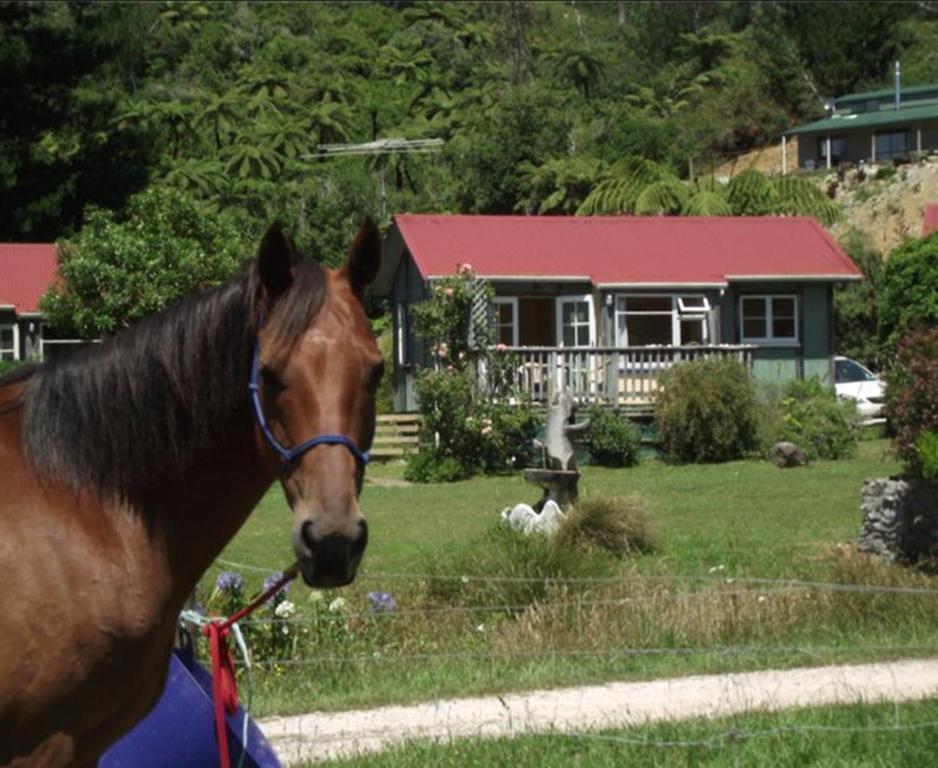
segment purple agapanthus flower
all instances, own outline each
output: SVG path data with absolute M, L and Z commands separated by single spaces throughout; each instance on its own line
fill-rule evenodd
M 378 591 L 376 592 L 369 592 L 367 595 L 371 610 L 377 613 L 394 611 L 397 607 L 394 598 L 387 592 Z
M 283 576 L 283 572 L 277 572 L 265 578 L 263 584 L 263 591 L 265 592 L 272 587 Z M 276 603 L 285 598 L 291 584 L 287 582 L 275 593 L 267 601 Z
M 232 571 L 223 571 L 217 575 L 215 585 L 217 590 L 223 592 L 239 593 L 243 590 L 244 584 L 243 578 L 239 573 Z

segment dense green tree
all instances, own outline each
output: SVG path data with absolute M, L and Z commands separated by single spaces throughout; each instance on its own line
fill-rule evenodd
M 892 355 L 899 339 L 906 331 L 925 326 L 930 327 L 938 326 L 938 233 L 932 233 L 926 238 L 909 238 L 891 253 L 883 268 L 878 291 L 878 323 L 879 337 L 886 355 Z
M 59 281 L 41 300 L 40 305 L 48 322 L 61 331 L 88 338 L 114 332 L 188 294 L 214 286 L 231 276 L 246 253 L 240 230 L 229 219 L 206 215 L 192 199 L 171 191 L 151 188 L 131 198 L 126 216 L 120 219 L 104 209 L 91 209 L 87 215 L 87 222 L 74 238 L 59 243 Z

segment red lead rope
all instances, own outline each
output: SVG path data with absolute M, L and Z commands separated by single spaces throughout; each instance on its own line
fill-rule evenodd
M 218 746 L 220 768 L 230 768 L 225 716 L 234 714 L 238 705 L 234 660 L 227 641 L 232 625 L 249 615 L 266 602 L 297 576 L 296 566 L 290 568 L 268 589 L 250 603 L 223 621 L 214 620 L 203 626 L 202 631 L 209 641 L 211 658 L 212 692 L 213 696 L 215 729 Z

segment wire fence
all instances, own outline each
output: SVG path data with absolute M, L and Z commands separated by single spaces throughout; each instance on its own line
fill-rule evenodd
M 584 627 L 582 641 L 600 647 L 573 647 L 560 643 L 534 648 L 491 648 L 482 637 L 477 647 L 435 648 L 383 645 L 383 634 L 372 648 L 356 647 L 345 653 L 334 645 L 306 645 L 301 653 L 254 655 L 254 675 L 275 669 L 279 679 L 298 676 L 316 680 L 323 670 L 362 675 L 366 685 L 374 685 L 388 669 L 400 680 L 426 664 L 438 669 L 539 664 L 560 661 L 572 668 L 588 660 L 613 663 L 631 659 L 692 659 L 691 694 L 713 683 L 711 707 L 684 711 L 672 701 L 666 718 L 721 717 L 733 719 L 729 728 L 716 723 L 704 736 L 648 736 L 628 731 L 641 722 L 655 723 L 662 718 L 649 716 L 642 722 L 613 703 L 606 712 L 584 705 L 584 685 L 595 683 L 596 675 L 561 680 L 579 687 L 554 693 L 553 709 L 540 709 L 522 693 L 472 699 L 478 711 L 459 712 L 463 699 L 396 708 L 385 713 L 387 727 L 374 725 L 383 711 L 377 708 L 356 716 L 322 712 L 261 723 L 286 764 L 323 760 L 370 751 L 411 739 L 446 740 L 536 732 L 589 743 L 602 743 L 630 748 L 729 750 L 737 761 L 743 745 L 773 737 L 812 737 L 855 734 L 880 735 L 938 731 L 938 720 L 902 721 L 899 700 L 938 697 L 938 661 L 923 661 L 921 670 L 910 672 L 897 661 L 880 669 L 883 659 L 938 659 L 938 623 L 931 629 L 895 635 L 892 642 L 864 642 L 875 638 L 858 630 L 854 641 L 776 642 L 635 645 L 616 642 L 616 637 L 591 638 Z M 253 617 L 241 622 L 249 643 L 254 631 L 329 631 L 329 627 L 381 626 L 392 621 L 426 620 L 430 624 L 452 618 L 512 617 L 545 610 L 556 614 L 641 609 L 649 613 L 674 602 L 684 607 L 718 600 L 737 605 L 757 605 L 809 595 L 857 601 L 861 624 L 865 599 L 879 600 L 878 607 L 900 599 L 925 606 L 938 617 L 938 589 L 898 584 L 870 584 L 728 575 L 718 568 L 705 573 L 686 575 L 630 574 L 613 577 L 544 577 L 406 572 L 362 572 L 359 579 L 385 585 L 392 582 L 410 583 L 415 595 L 428 584 L 477 585 L 549 585 L 561 591 L 545 603 L 497 600 L 447 604 L 440 601 L 395 605 L 392 609 L 334 610 L 322 605 L 311 615 Z M 761 702 L 756 693 L 743 693 L 741 680 L 775 664 L 794 673 L 820 661 L 819 675 L 839 662 L 860 663 L 852 681 L 839 683 L 837 697 L 819 693 L 814 701 L 792 698 L 785 706 L 895 699 L 895 716 L 891 723 L 843 724 L 766 724 L 762 714 L 753 726 L 747 716 L 786 702 L 786 686 L 811 686 L 810 678 L 787 683 L 783 676 L 773 681 L 775 699 Z M 219 559 L 215 566 L 269 577 L 281 569 Z M 637 593 L 606 597 L 601 590 L 620 587 Z M 701 674 L 709 668 L 700 659 L 710 660 L 721 675 Z M 868 621 L 885 619 L 872 611 Z M 564 694 L 573 704 L 561 705 Z M 651 680 L 634 686 L 655 686 Z M 566 588 L 583 590 L 568 595 Z M 680 678 L 668 684 L 684 685 Z

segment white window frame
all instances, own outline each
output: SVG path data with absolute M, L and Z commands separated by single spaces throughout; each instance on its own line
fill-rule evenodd
M 0 323 L 0 329 L 4 330 L 8 329 L 12 329 L 12 349 L 7 347 L 0 347 L 0 360 L 11 361 L 18 361 L 20 358 L 20 336 L 18 323 L 14 321 L 11 323 Z M 7 356 L 12 353 L 12 357 Z
M 744 294 L 739 297 L 738 309 L 739 323 L 739 336 L 741 343 L 756 343 L 766 346 L 796 346 L 800 344 L 800 324 L 799 320 L 800 312 L 799 298 L 798 294 Z M 792 299 L 794 306 L 794 336 L 776 337 L 773 332 L 772 301 L 775 299 Z M 760 337 L 746 336 L 743 309 L 744 300 L 759 299 L 763 301 L 764 314 L 766 325 L 766 336 Z
M 500 337 L 500 333 L 501 325 L 498 313 L 498 305 L 510 305 L 512 308 L 512 341 L 510 346 L 515 347 L 519 347 L 519 328 L 518 305 L 518 297 L 500 296 L 496 296 L 493 300 L 493 306 L 495 310 L 495 323 L 496 335 Z
M 630 315 L 635 316 L 642 315 L 671 316 L 671 341 L 669 346 L 682 346 L 681 327 L 681 321 L 698 320 L 703 323 L 703 344 L 710 344 L 710 328 L 709 317 L 712 307 L 706 295 L 690 293 L 675 294 L 669 293 L 636 293 L 632 294 L 616 293 L 613 298 L 613 321 L 616 346 L 630 346 L 625 318 Z M 629 311 L 627 302 L 631 299 L 647 298 L 670 298 L 671 309 L 667 310 L 637 311 Z M 619 344 L 622 336 L 626 339 L 624 344 Z M 696 306 L 690 301 L 700 301 Z M 620 310 L 620 300 L 623 308 Z
M 585 294 L 581 295 L 564 295 L 556 297 L 555 306 L 556 332 L 557 346 L 564 347 L 563 340 L 563 304 L 574 302 L 576 303 L 585 302 L 588 307 L 588 329 L 589 337 L 588 346 L 595 346 L 596 342 L 596 328 L 593 298 L 592 294 Z
M 408 341 L 407 336 L 407 302 L 403 301 L 399 301 L 396 305 L 396 310 L 395 315 L 396 319 L 397 347 L 397 361 L 400 366 L 404 366 L 408 363 L 406 346 Z

